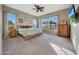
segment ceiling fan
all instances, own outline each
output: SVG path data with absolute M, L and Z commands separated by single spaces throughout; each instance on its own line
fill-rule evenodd
M 38 5 L 34 5 L 35 8 L 32 8 L 32 10 L 36 10 L 36 12 L 40 12 L 39 11 L 43 12 L 44 9 L 45 8 Z

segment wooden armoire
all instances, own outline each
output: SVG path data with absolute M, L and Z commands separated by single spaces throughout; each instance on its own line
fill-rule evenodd
M 68 24 L 58 24 L 58 35 L 64 37 L 70 38 L 70 25 Z

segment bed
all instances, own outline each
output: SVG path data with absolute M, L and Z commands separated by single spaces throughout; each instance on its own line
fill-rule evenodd
M 42 33 L 42 29 L 38 28 L 20 28 L 22 29 L 18 29 L 18 34 L 24 38 L 26 40 L 28 40 L 36 37 L 41 35 Z

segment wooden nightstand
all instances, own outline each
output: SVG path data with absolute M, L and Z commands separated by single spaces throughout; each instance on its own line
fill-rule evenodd
M 16 37 L 16 29 L 11 29 L 10 32 L 10 37 Z

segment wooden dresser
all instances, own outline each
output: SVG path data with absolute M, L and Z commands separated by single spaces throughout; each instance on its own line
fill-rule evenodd
M 58 27 L 58 35 L 60 36 L 69 38 L 70 36 L 70 26 L 67 24 L 59 24 Z
M 10 32 L 10 37 L 16 37 L 16 29 L 11 29 Z

